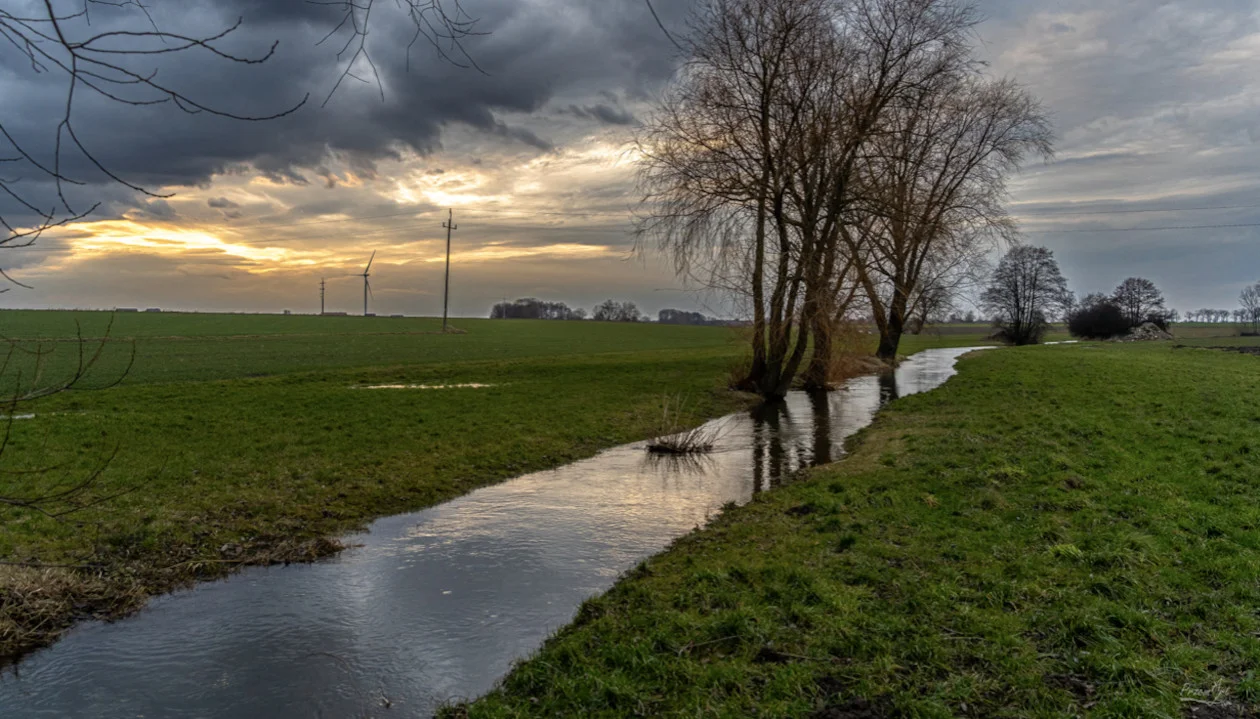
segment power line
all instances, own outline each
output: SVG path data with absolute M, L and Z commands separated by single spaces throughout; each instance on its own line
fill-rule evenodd
M 1190 230 L 1221 229 L 1260 227 L 1260 223 L 1238 223 L 1232 224 L 1194 225 L 1188 226 L 1167 226 L 1124 228 L 1075 229 L 1065 230 L 1044 230 L 1030 231 L 1029 234 L 1082 234 L 1114 232 L 1136 232 Z
M 1246 205 L 1214 206 L 1191 207 L 1118 210 L 1080 211 L 1073 210 L 1061 211 L 1050 210 L 1046 211 L 1018 212 L 1015 216 L 1073 216 L 1152 213 L 1227 210 L 1260 208 L 1260 204 L 1250 204 Z

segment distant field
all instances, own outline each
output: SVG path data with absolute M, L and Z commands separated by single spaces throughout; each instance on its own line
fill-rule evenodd
M 1242 328 L 1230 323 L 1179 323 L 1173 327 L 1173 333 L 1179 343 L 1184 345 L 1210 347 L 1260 346 L 1260 337 L 1249 337 L 1241 336 Z
M 248 315 L 0 311 L 0 335 L 23 340 L 71 339 L 81 327 L 85 337 L 102 338 L 113 318 L 109 344 L 96 378 L 102 382 L 127 364 L 134 343 L 136 361 L 126 383 L 177 382 L 264 376 L 304 371 L 491 360 L 512 360 L 636 351 L 734 348 L 735 335 L 725 328 L 585 322 L 461 319 L 452 324 L 467 333 L 440 335 L 441 321 L 428 318 L 391 318 Z M 75 360 L 77 348 L 61 342 L 54 361 L 61 368 Z
M 57 349 L 47 362 L 50 374 L 63 373 L 78 360 L 78 333 L 89 340 L 110 337 L 92 380 L 102 384 L 116 379 L 135 351 L 135 362 L 123 383 L 180 382 L 267 376 L 306 371 L 496 360 L 501 361 L 658 350 L 726 350 L 734 356 L 745 349 L 747 330 L 718 327 L 693 327 L 651 324 L 468 319 L 456 319 L 451 324 L 466 333 L 442 335 L 440 319 L 408 318 L 156 313 L 128 313 L 0 310 L 0 336 L 23 341 L 27 348 L 42 342 Z M 982 344 L 993 330 L 985 324 L 932 326 L 920 335 L 904 335 L 901 352 L 908 355 L 926 348 Z M 1057 327 L 1046 340 L 1066 340 L 1067 334 Z M 93 353 L 99 343 L 88 341 L 83 347 Z

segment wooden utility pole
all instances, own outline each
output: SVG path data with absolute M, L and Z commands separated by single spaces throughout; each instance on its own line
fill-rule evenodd
M 443 322 L 443 332 L 448 331 L 449 284 L 450 286 L 450 264 L 451 242 L 452 232 L 458 229 L 453 220 L 453 209 L 448 210 L 448 221 L 442 224 L 447 231 L 446 262 L 444 293 Z
M 321 278 L 320 292 L 321 310 L 321 316 L 325 314 L 325 291 L 326 283 L 325 278 Z

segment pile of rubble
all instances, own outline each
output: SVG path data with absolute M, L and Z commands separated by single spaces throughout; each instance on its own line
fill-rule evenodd
M 1129 331 L 1128 335 L 1116 338 L 1118 341 L 1125 342 L 1170 340 L 1174 339 L 1171 334 L 1161 329 L 1155 323 L 1147 322 Z

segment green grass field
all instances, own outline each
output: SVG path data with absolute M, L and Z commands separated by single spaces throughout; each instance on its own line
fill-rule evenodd
M 1260 452 L 1260 360 L 1254 357 L 1160 344 L 1100 344 L 1010 349 L 971 355 L 942 390 L 898 400 L 855 440 L 851 457 L 724 515 L 627 575 L 612 591 L 585 604 L 577 621 L 511 674 L 499 691 L 450 715 L 480 717 L 570 716 L 1061 717 L 1253 717 L 1260 703 L 1260 496 L 1254 457 Z

